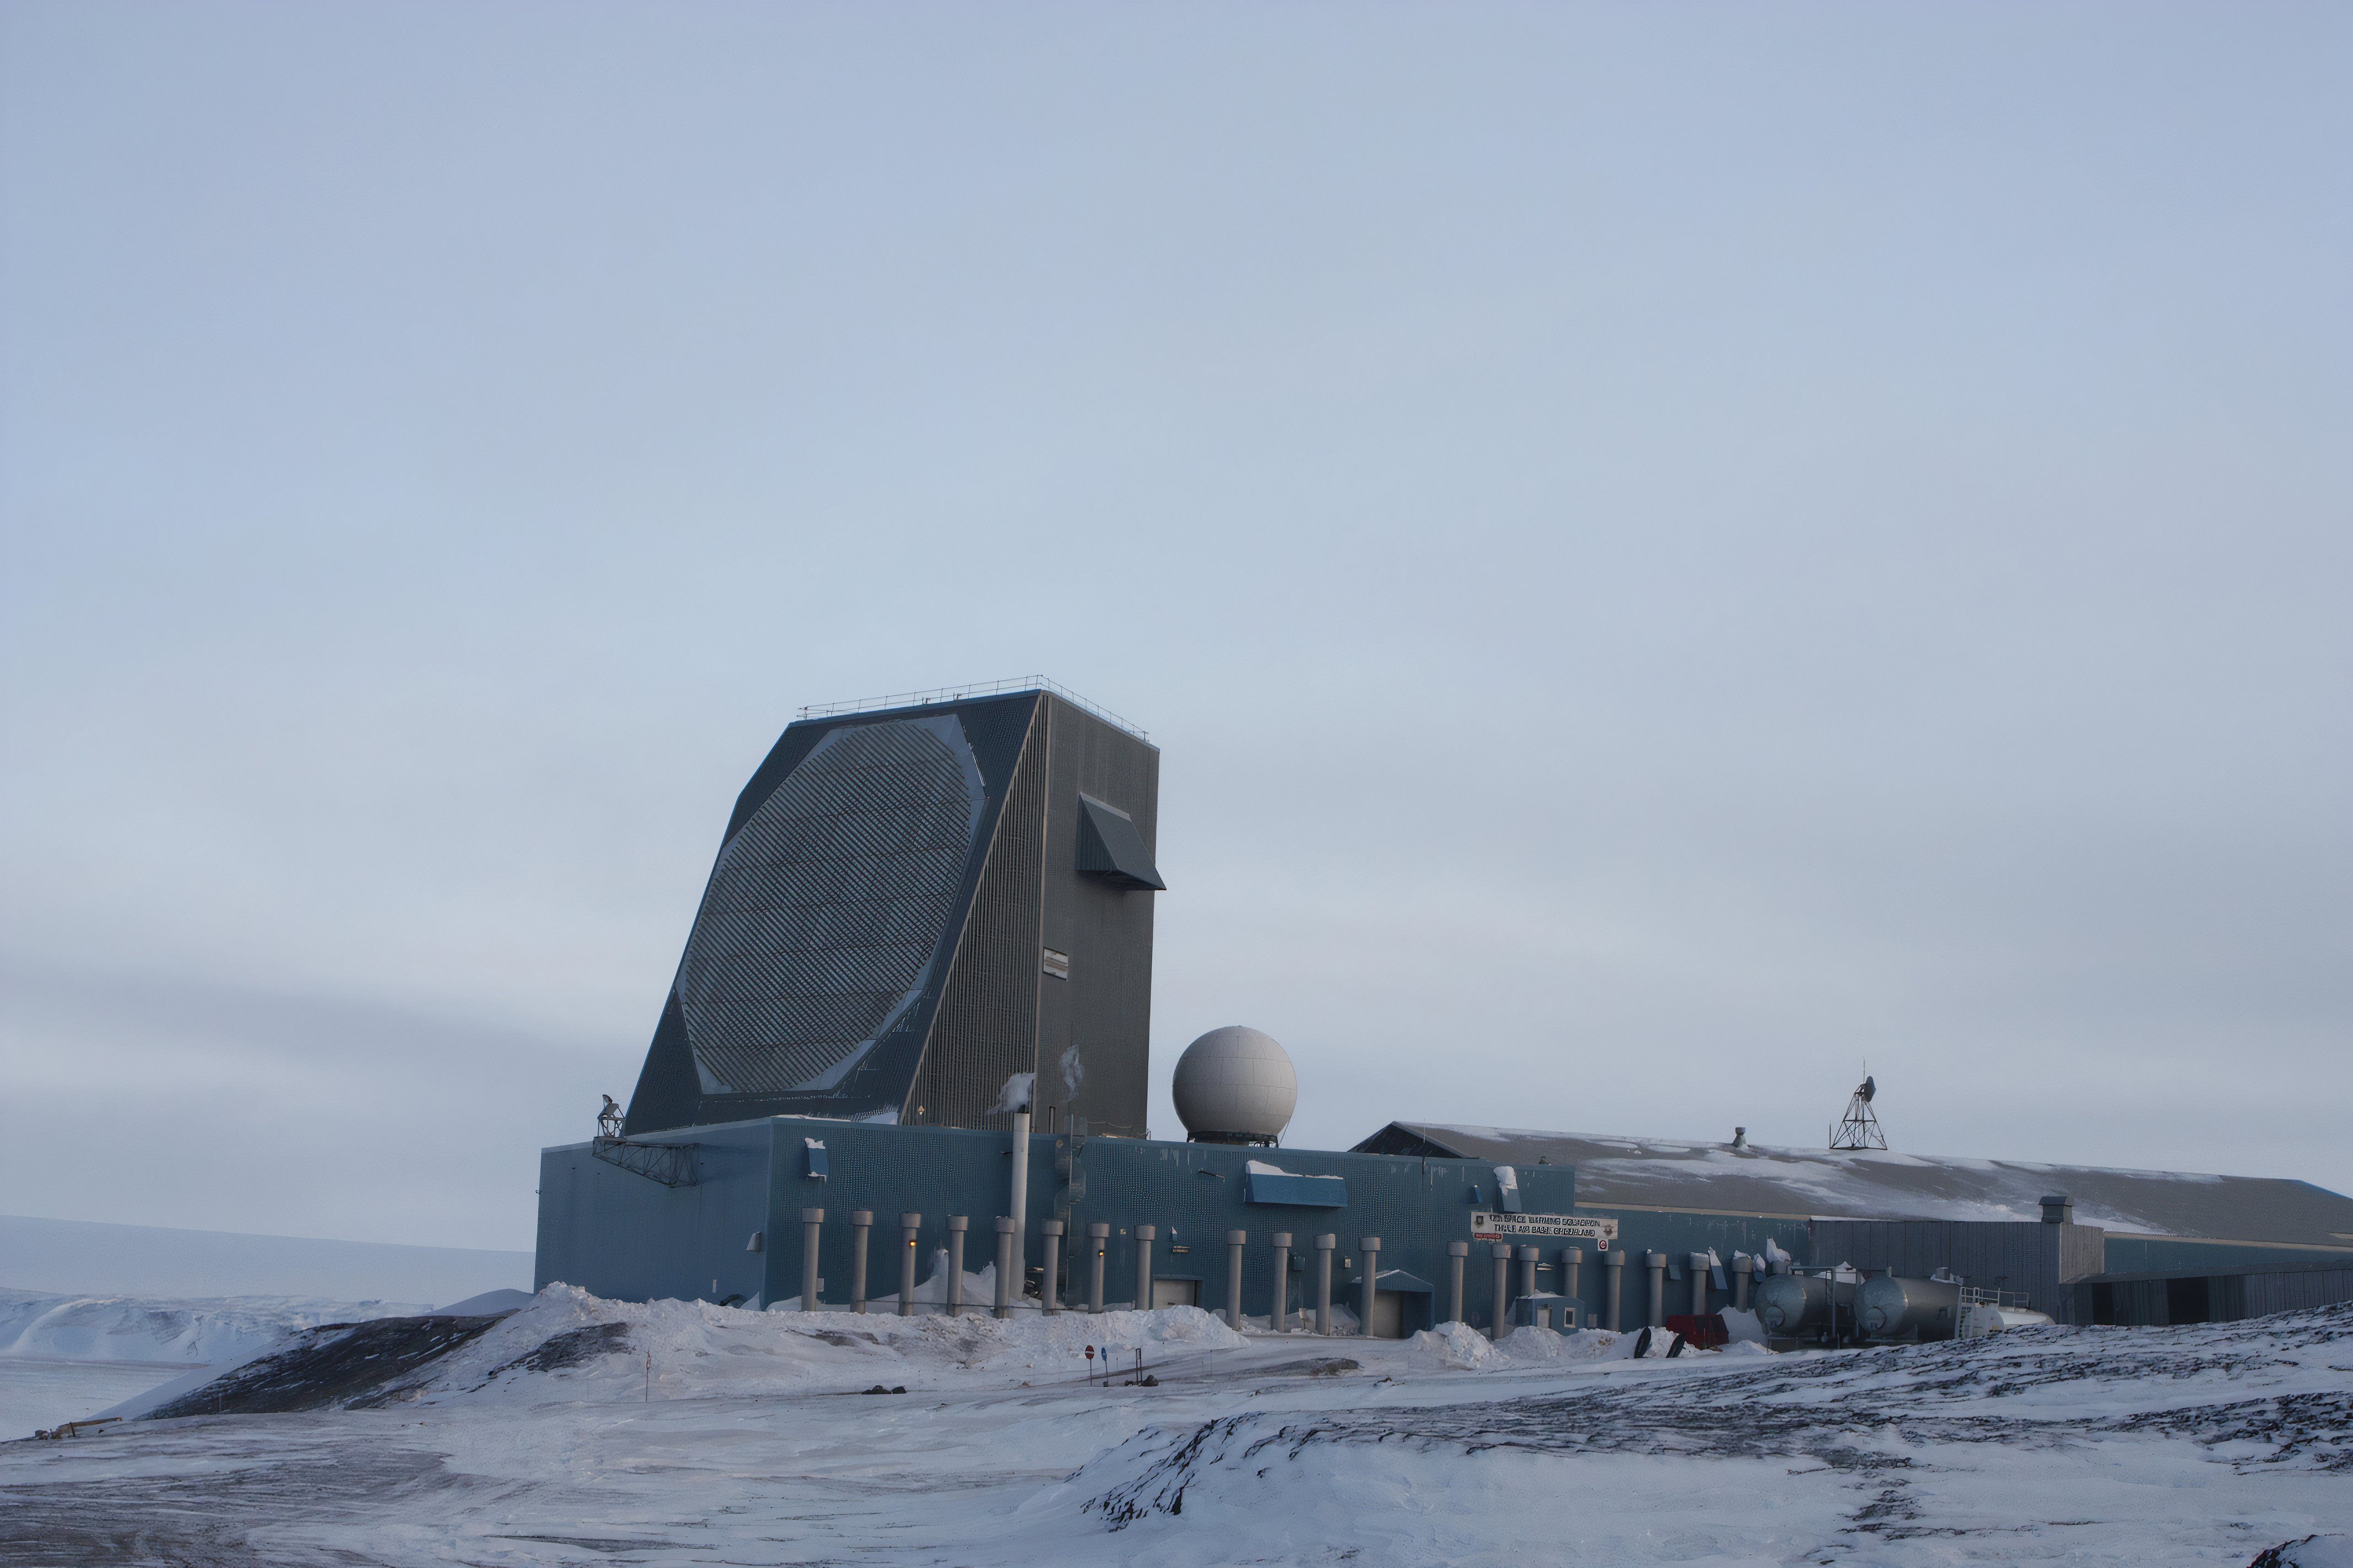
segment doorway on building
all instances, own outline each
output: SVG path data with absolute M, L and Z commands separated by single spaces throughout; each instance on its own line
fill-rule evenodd
M 1180 1306 L 1199 1306 L 1200 1282 L 1198 1279 L 1176 1278 L 1155 1278 L 1152 1283 L 1151 1308 L 1157 1309 Z
M 1399 1270 L 1388 1272 L 1383 1278 L 1397 1278 L 1404 1289 L 1376 1288 L 1372 1307 L 1372 1321 L 1366 1328 L 1369 1338 L 1403 1339 L 1430 1327 L 1433 1297 L 1427 1286 L 1412 1276 Z

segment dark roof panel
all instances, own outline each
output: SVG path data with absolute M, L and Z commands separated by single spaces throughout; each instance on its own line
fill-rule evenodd
M 2076 1222 L 2116 1232 L 2335 1247 L 2353 1247 L 2353 1199 L 2302 1181 L 1918 1155 L 1881 1150 L 1840 1151 L 1686 1142 L 1503 1128 L 1393 1122 L 1356 1147 L 1366 1152 L 1426 1152 L 1530 1166 L 1542 1159 L 1576 1167 L 1578 1207 L 1652 1207 L 1820 1217 L 2039 1222 L 2043 1194 L 2063 1193 L 2073 1200 Z

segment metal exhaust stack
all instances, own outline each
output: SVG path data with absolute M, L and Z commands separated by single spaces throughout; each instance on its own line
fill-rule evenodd
M 1271 1237 L 1275 1257 L 1273 1308 L 1271 1321 L 1272 1330 L 1277 1332 L 1286 1332 L 1289 1327 L 1288 1286 L 1289 1259 L 1293 1240 L 1293 1233 L 1278 1232 Z
M 1242 1293 L 1244 1258 L 1248 1232 L 1241 1230 L 1229 1230 L 1227 1234 L 1229 1253 L 1228 1267 L 1228 1303 L 1226 1314 L 1229 1328 L 1240 1331 L 1242 1315 Z
M 1107 1243 L 1111 1227 L 1107 1222 L 1089 1222 L 1087 1232 L 1091 1254 L 1088 1303 L 1086 1310 L 1090 1314 L 1101 1314 L 1104 1310 L 1105 1268 Z
M 1143 1311 L 1153 1310 L 1153 1280 L 1152 1250 L 1156 1236 L 1156 1226 L 1140 1225 L 1133 1229 L 1136 1246 L 1136 1288 L 1134 1310 Z
M 1018 1303 L 1026 1293 L 1026 1239 L 1028 1185 L 1031 1133 L 1030 1084 L 1022 1082 L 1019 1090 L 1019 1102 L 1013 1111 L 1010 1184 L 1008 1214 L 1013 1223 L 1012 1235 L 1013 1267 L 1016 1276 L 1011 1291 L 1011 1300 Z M 1008 1093 L 1014 1092 L 1014 1086 L 1008 1083 Z
M 819 1206 L 801 1210 L 804 1227 L 804 1253 L 802 1275 L 801 1310 L 807 1311 L 818 1310 L 818 1253 L 824 1210 Z
M 1056 1315 L 1062 1310 L 1060 1300 L 1059 1273 L 1061 1238 L 1065 1230 L 1064 1221 L 1050 1218 L 1040 1222 L 1044 1258 L 1041 1283 L 1041 1312 L 1046 1315 Z
M 857 1210 L 849 1215 L 852 1242 L 851 1312 L 861 1315 L 868 1312 L 868 1245 L 873 1216 L 871 1211 Z

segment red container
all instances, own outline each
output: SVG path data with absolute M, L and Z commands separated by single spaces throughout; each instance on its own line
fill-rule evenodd
M 1663 1320 L 1664 1327 L 1681 1335 L 1694 1348 L 1714 1349 L 1729 1342 L 1730 1335 L 1721 1314 L 1711 1313 L 1704 1315 L 1668 1315 Z

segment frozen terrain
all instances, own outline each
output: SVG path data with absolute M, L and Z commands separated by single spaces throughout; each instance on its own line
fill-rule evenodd
M 427 1305 L 531 1283 L 533 1254 L 315 1239 L 0 1215 L 0 1441 L 90 1415 L 134 1394 L 202 1368 L 243 1361 L 303 1327 L 423 1310 Z
M 2341 1564 L 2353 1520 L 2353 1306 L 2182 1330 L 2028 1330 L 1969 1343 L 1774 1357 L 1757 1350 L 1635 1359 L 1630 1337 L 1524 1330 L 1498 1346 L 1458 1328 L 1401 1342 L 1235 1333 L 1196 1309 L 1010 1321 L 752 1312 L 688 1303 L 615 1304 L 554 1286 L 510 1316 L 397 1321 L 303 1334 L 219 1385 L 100 1437 L 0 1446 L 0 1559 L 14 1563 L 1926 1563 L 2052 1562 L 2164 1563 Z M 1087 1377 L 1086 1344 L 1116 1346 L 1111 1384 Z
M 198 1368 L 231 1366 L 276 1347 L 294 1333 L 323 1324 L 401 1315 L 427 1310 L 422 1304 L 381 1301 L 348 1302 L 292 1296 L 176 1300 L 0 1289 L 0 1440 L 92 1415 L 145 1389 L 185 1378 Z

